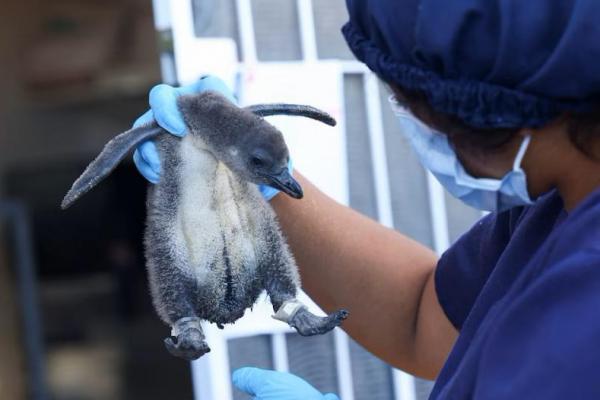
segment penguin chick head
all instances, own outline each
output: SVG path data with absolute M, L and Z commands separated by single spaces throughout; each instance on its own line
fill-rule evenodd
M 260 117 L 247 110 L 238 107 L 217 92 L 208 91 L 197 95 L 179 97 L 178 104 L 191 133 L 197 141 L 199 146 L 212 152 L 214 156 L 225 164 L 242 179 L 257 184 L 269 185 L 295 198 L 299 198 L 303 196 L 302 188 L 289 172 L 288 168 L 289 160 L 289 153 L 282 134 L 279 130 Z

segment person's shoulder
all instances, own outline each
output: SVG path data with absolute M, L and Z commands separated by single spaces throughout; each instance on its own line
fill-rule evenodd
M 573 210 L 569 214 L 565 219 L 560 233 L 560 237 L 557 241 L 560 247 L 566 250 L 575 249 L 588 253 L 592 257 L 600 257 L 600 188 L 586 198 Z
M 567 213 L 562 206 L 562 201 L 556 192 L 545 199 L 547 207 L 532 206 L 522 218 L 522 225 L 547 225 L 550 233 L 541 243 L 528 267 L 528 291 L 536 297 L 536 293 L 541 303 L 547 304 L 550 297 L 561 303 L 572 304 L 565 299 L 580 298 L 587 298 L 587 301 L 579 301 L 576 306 L 585 308 L 589 304 L 600 308 L 600 299 L 597 295 L 600 291 L 600 189 L 586 197 L 572 212 Z M 534 240 L 530 230 L 523 230 L 526 234 L 521 236 L 523 241 Z M 556 213 L 556 205 L 560 205 L 561 213 Z
M 569 218 L 573 220 L 577 220 L 586 217 L 583 219 L 593 218 L 597 221 L 598 218 L 600 218 L 600 187 L 590 194 L 577 205 L 575 209 L 571 211 Z
M 566 321 L 568 315 L 574 318 L 572 323 L 591 331 L 600 334 L 600 321 L 597 317 L 597 311 L 600 307 L 600 231 L 600 189 L 590 195 L 568 214 L 563 210 L 556 220 L 550 222 L 554 228 L 533 257 L 526 270 L 520 292 L 515 303 L 515 311 L 521 312 L 541 325 L 543 320 L 552 325 L 557 318 L 562 318 Z M 544 207 L 533 206 L 523 212 L 521 225 L 531 222 L 542 222 Z M 555 202 L 559 194 L 553 193 L 546 198 L 547 204 L 546 211 L 556 208 L 549 203 L 560 204 Z M 550 220 L 556 216 L 554 211 L 547 216 Z M 540 216 L 526 215 L 542 211 Z
M 594 307 L 600 307 L 600 299 L 597 295 L 600 291 L 600 189 L 589 196 L 563 219 L 549 240 L 551 240 L 543 259 L 536 281 L 543 287 L 550 288 L 555 298 L 560 292 L 569 296 L 586 297 L 590 300 L 588 304 L 594 303 Z M 583 306 L 584 302 L 578 305 Z

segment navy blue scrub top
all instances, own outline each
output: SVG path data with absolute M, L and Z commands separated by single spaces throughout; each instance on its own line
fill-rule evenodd
M 489 215 L 479 222 L 442 256 L 437 267 L 435 279 L 439 301 L 450 321 L 461 332 L 436 382 L 430 399 L 600 399 L 600 190 L 596 190 L 567 215 L 561 199 L 555 191 L 543 196 L 532 206 L 516 208 L 502 213 Z

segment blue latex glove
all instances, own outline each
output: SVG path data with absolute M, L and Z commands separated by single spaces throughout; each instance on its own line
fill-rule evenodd
M 302 379 L 292 374 L 249 367 L 244 367 L 233 372 L 233 384 L 240 390 L 252 396 L 254 400 L 340 400 L 337 396 L 331 393 L 323 395 L 311 385 Z
M 182 95 L 198 93 L 208 90 L 218 91 L 235 103 L 236 101 L 233 94 L 224 82 L 217 77 L 207 76 L 200 79 L 194 84 L 179 87 L 175 88 L 165 84 L 160 84 L 152 88 L 149 94 L 149 103 L 151 108 L 134 122 L 133 127 L 135 127 L 152 122 L 154 120 L 163 128 L 174 135 L 183 136 L 188 132 L 182 116 L 177 106 L 177 98 Z M 158 183 L 161 171 L 159 158 L 154 141 L 147 141 L 138 146 L 133 157 L 135 165 L 143 176 L 152 183 Z
M 214 76 L 205 76 L 193 84 L 175 88 L 165 84 L 158 85 L 151 89 L 149 96 L 150 109 L 135 121 L 134 127 L 156 121 L 160 126 L 176 136 L 184 136 L 188 132 L 182 116 L 177 106 L 177 98 L 182 95 L 200 93 L 207 90 L 211 90 L 219 92 L 233 102 L 237 102 L 232 92 L 222 80 Z M 134 162 L 140 173 L 151 183 L 157 183 L 160 178 L 161 168 L 157 150 L 153 141 L 146 141 L 138 146 L 133 156 Z M 266 200 L 273 198 L 279 191 L 268 186 L 260 185 L 259 189 Z M 291 159 L 288 169 L 292 170 Z

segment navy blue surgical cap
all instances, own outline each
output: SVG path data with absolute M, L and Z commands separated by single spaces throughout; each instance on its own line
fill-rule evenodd
M 469 125 L 478 128 L 512 128 L 541 126 L 564 111 L 587 111 L 600 97 L 600 0 L 346 0 L 351 20 L 341 29 L 354 55 L 383 79 L 404 89 L 419 91 L 425 94 L 434 110 L 457 117 Z

